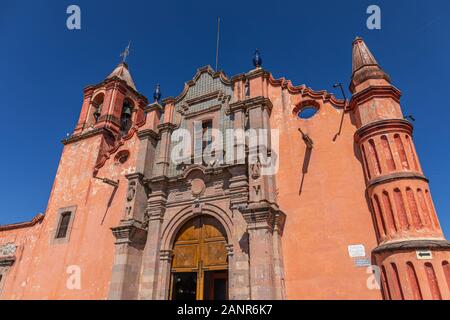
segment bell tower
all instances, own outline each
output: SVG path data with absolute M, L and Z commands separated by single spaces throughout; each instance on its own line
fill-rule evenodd
M 103 82 L 94 86 L 89 86 L 84 89 L 84 100 L 78 123 L 73 134 L 79 134 L 89 129 L 100 128 L 105 128 L 115 134 L 126 134 L 131 127 L 132 122 L 139 122 L 143 120 L 144 113 L 138 111 L 144 108 L 147 103 L 146 99 L 138 93 L 128 68 L 128 66 L 125 62 L 121 62 Z
M 391 84 L 391 79 L 379 65 L 363 40 L 358 37 L 353 42 L 351 91 L 353 95 L 351 102 L 351 107 L 358 129 L 355 135 L 355 139 L 360 151 L 366 179 L 366 192 L 371 208 L 379 246 L 372 251 L 372 258 L 380 268 L 382 290 L 385 299 L 450 299 L 449 287 L 450 281 L 449 277 L 450 243 L 445 240 L 433 203 L 428 182 L 422 170 L 414 145 L 412 124 L 404 119 L 400 104 L 401 92 Z

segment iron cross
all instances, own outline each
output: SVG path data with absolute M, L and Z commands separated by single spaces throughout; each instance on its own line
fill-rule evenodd
M 122 62 L 126 62 L 127 57 L 131 54 L 130 53 L 131 40 L 128 45 L 125 49 L 124 52 L 121 53 L 120 56 L 123 57 L 122 60 Z

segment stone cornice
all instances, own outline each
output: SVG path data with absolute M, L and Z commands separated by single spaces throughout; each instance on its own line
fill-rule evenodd
M 259 77 L 264 77 L 268 78 L 271 76 L 270 72 L 267 71 L 260 67 L 258 67 L 256 68 L 251 70 L 246 74 L 245 75 L 247 79 L 251 79 Z
M 144 183 L 149 184 L 154 184 L 163 185 L 168 183 L 169 179 L 167 176 L 155 176 L 157 177 L 152 177 L 148 179 L 144 179 Z
M 112 232 L 116 239 L 116 244 L 129 243 L 140 245 L 145 245 L 147 233 L 141 226 L 142 225 L 140 222 L 133 220 L 122 220 L 119 225 L 119 226 L 111 228 Z
M 361 91 L 354 94 L 351 99 L 350 104 L 350 108 L 353 109 L 358 105 L 368 101 L 375 97 L 380 98 L 391 98 L 398 103 L 400 103 L 401 93 L 397 88 L 391 85 L 386 85 L 384 86 L 370 86 L 366 88 Z
M 158 111 L 162 112 L 163 110 L 163 106 L 158 103 L 157 101 L 146 106 L 144 110 L 146 114 L 147 113 L 154 111 Z
M 74 135 L 62 140 L 61 142 L 65 145 L 67 145 L 84 139 L 92 137 L 96 135 L 104 133 L 107 129 L 103 128 L 95 128 L 91 130 L 86 132 Z
M 450 250 L 450 242 L 445 240 L 425 240 L 410 240 L 384 244 L 379 246 L 372 250 L 372 253 L 377 254 L 393 251 L 412 250 L 419 250 L 423 249 L 430 250 Z
M 262 106 L 268 108 L 269 112 L 272 110 L 273 106 L 271 101 L 267 98 L 260 96 L 252 98 L 251 98 L 238 101 L 233 103 L 229 105 L 229 112 L 234 112 L 238 110 L 246 110 Z
M 209 113 L 220 110 L 222 106 L 221 104 L 218 104 L 216 105 L 203 110 L 200 110 L 192 112 L 183 112 L 180 114 L 184 115 L 185 119 L 189 119 L 200 115 L 202 114 Z
M 140 131 L 139 132 L 138 130 L 137 135 L 140 140 L 145 140 L 143 139 L 149 138 L 155 142 L 159 140 L 159 134 L 154 131 L 155 130 L 149 129 L 145 129 Z
M 380 80 L 382 79 L 391 84 L 390 76 L 386 73 L 377 65 L 366 65 L 359 68 L 352 73 L 352 79 L 349 88 L 350 92 L 354 92 L 357 86 L 368 80 Z
M 239 209 L 242 214 L 248 225 L 248 230 L 257 229 L 269 229 L 273 230 L 277 229 L 281 233 L 283 232 L 286 216 L 278 207 L 276 204 L 271 203 L 264 201 L 257 203 L 252 203 L 245 207 Z
M 44 220 L 45 215 L 41 213 L 37 215 L 31 220 L 31 221 L 19 223 L 4 225 L 0 225 L 0 232 L 3 231 L 13 230 L 16 229 L 33 227 L 35 225 L 39 223 Z
M 108 78 L 101 82 L 95 85 L 90 85 L 85 88 L 92 88 L 95 90 L 102 87 L 109 88 L 113 88 L 115 84 L 119 84 L 122 88 L 119 90 L 126 92 L 127 91 L 123 89 L 127 89 L 136 97 L 139 99 L 143 100 L 147 105 L 148 101 L 147 97 L 143 95 L 131 87 L 123 80 L 115 76 L 114 77 Z
M 170 122 L 167 122 L 160 124 L 156 127 L 158 128 L 160 133 L 167 131 L 174 130 L 177 128 L 176 124 Z
M 270 73 L 270 77 L 268 79 L 270 84 L 274 86 L 278 86 L 282 88 L 282 89 L 286 89 L 289 93 L 295 95 L 300 94 L 304 100 L 308 99 L 315 100 L 321 100 L 325 103 L 331 103 L 334 107 L 343 108 L 346 106 L 347 102 L 341 99 L 337 99 L 334 95 L 330 93 L 325 90 L 318 90 L 316 91 L 305 85 L 300 85 L 296 86 L 292 84 L 291 80 L 286 79 L 282 77 L 283 78 L 275 79 Z
M 415 172 L 397 172 L 399 173 L 394 173 L 375 178 L 371 180 L 367 183 L 367 188 L 369 188 L 382 184 L 388 183 L 394 181 L 408 179 L 418 180 L 422 180 L 428 183 L 429 182 L 428 180 L 423 174 Z
M 355 133 L 355 141 L 358 142 L 362 139 L 366 139 L 373 135 L 377 134 L 388 133 L 392 131 L 398 132 L 399 131 L 403 131 L 411 135 L 413 131 L 413 126 L 409 121 L 402 119 L 387 119 L 385 120 L 381 120 L 367 124 L 358 129 Z

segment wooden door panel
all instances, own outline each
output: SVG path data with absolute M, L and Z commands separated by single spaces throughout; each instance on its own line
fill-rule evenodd
M 208 217 L 202 219 L 203 225 L 202 227 L 204 232 L 203 233 L 203 237 L 206 241 L 206 239 L 217 238 L 225 239 L 225 231 L 223 227 L 216 219 Z
M 221 265 L 227 267 L 227 255 L 226 242 L 220 241 L 222 242 L 206 242 L 203 247 L 202 254 L 202 258 L 205 267 L 215 266 L 219 266 Z
M 188 222 L 188 225 L 183 226 L 179 233 L 178 237 L 177 238 L 177 242 L 182 241 L 186 241 L 199 240 L 201 235 L 201 227 L 199 222 L 195 220 L 191 222 Z
M 191 269 L 197 268 L 198 264 L 198 244 L 192 245 L 179 245 L 174 248 L 174 253 L 173 268 L 193 268 Z

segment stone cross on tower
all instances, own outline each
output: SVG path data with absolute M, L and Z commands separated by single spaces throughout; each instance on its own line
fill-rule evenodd
M 120 55 L 122 58 L 122 62 L 124 62 L 125 63 L 127 58 L 130 54 L 130 50 L 131 42 L 130 40 L 129 43 L 127 47 L 125 48 L 124 53 L 123 51 Z

